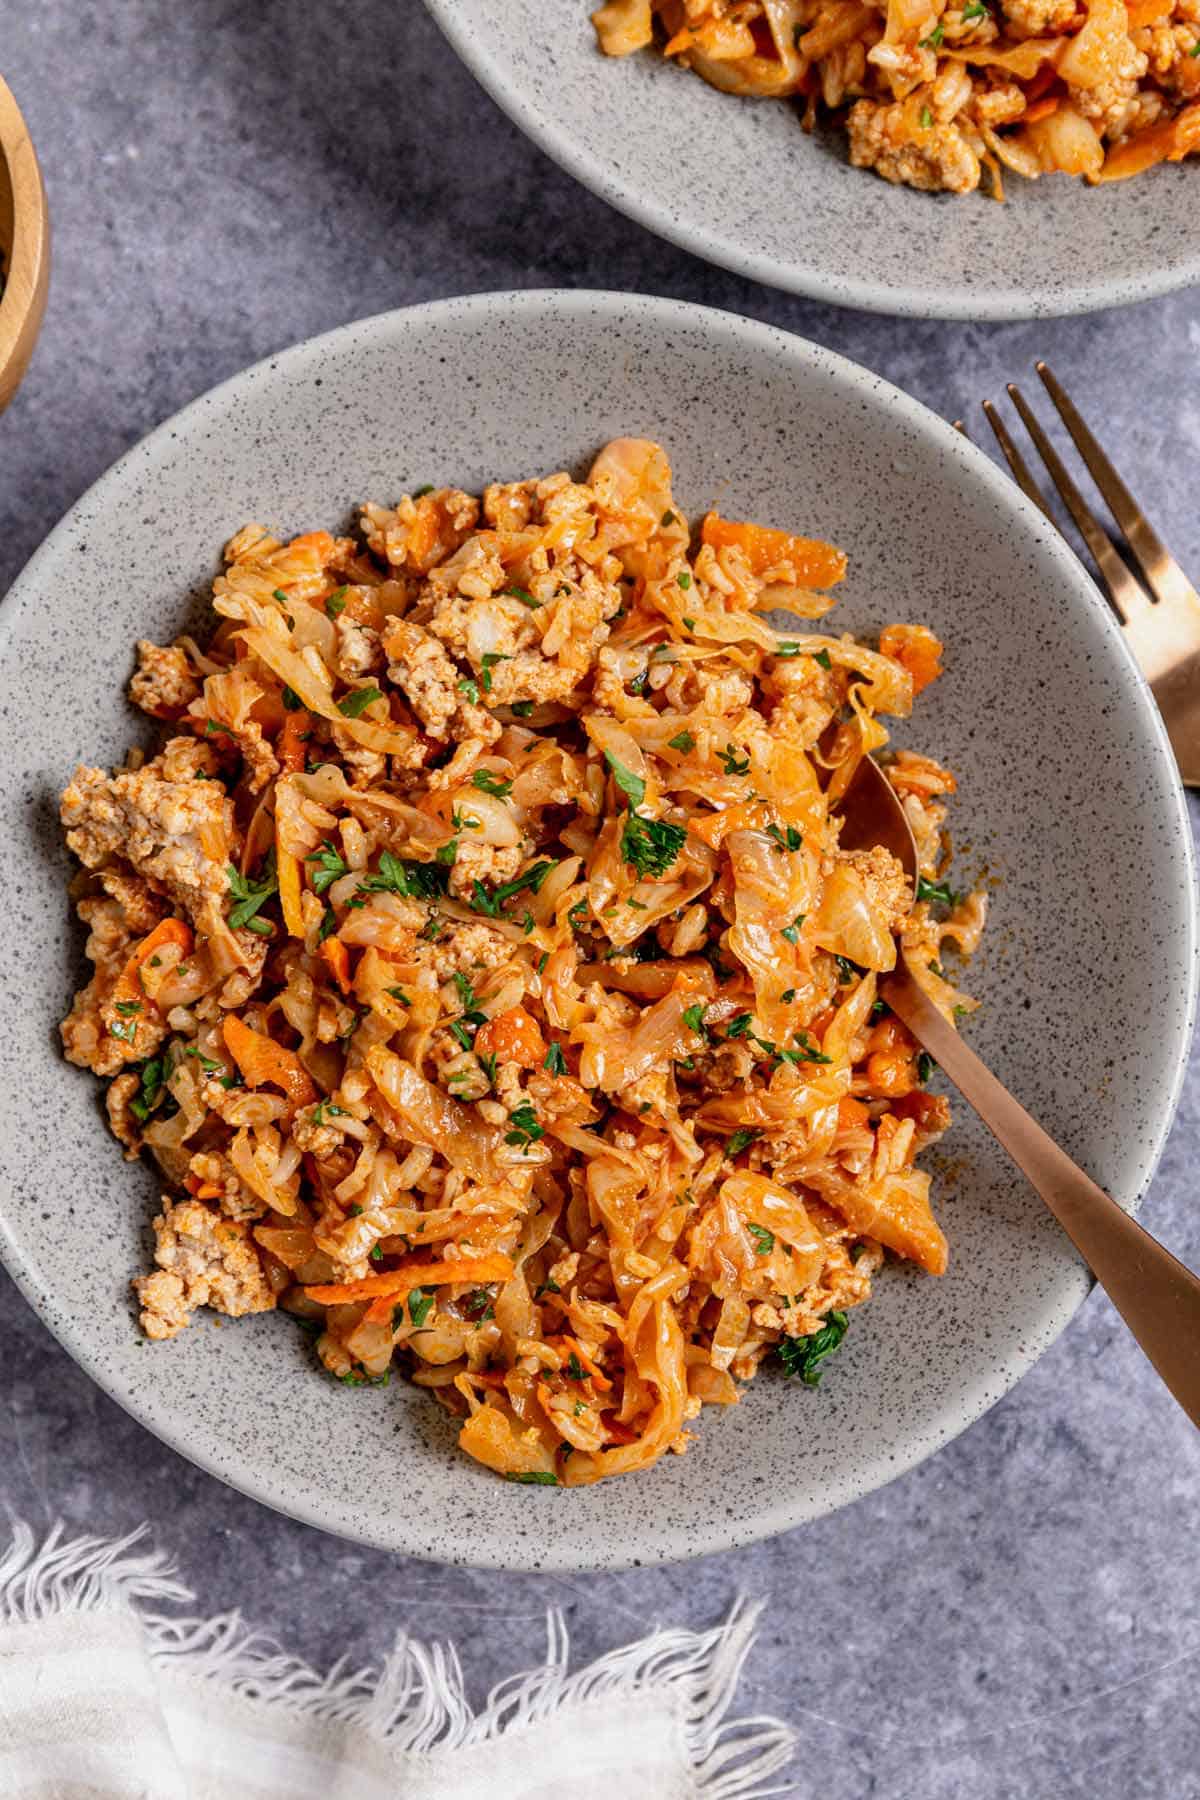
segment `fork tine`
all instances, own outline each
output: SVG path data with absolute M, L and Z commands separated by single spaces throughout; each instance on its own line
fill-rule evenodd
M 1160 601 L 1169 599 L 1179 582 L 1187 586 L 1186 578 L 1146 519 L 1142 509 L 1120 477 L 1074 405 L 1046 363 L 1040 360 L 1035 366 L 1040 378 L 1099 489 L 1109 506 L 1150 588 Z
M 1051 509 L 1036 481 L 1012 439 L 1004 422 L 992 402 L 985 400 L 982 404 L 983 410 L 1016 481 L 1027 497 L 1038 507 L 1049 522 L 1057 528 Z
M 1007 390 L 1055 485 L 1083 537 L 1108 589 L 1113 604 L 1123 621 L 1127 623 L 1150 608 L 1151 602 L 1088 507 L 1057 452 L 1017 386 L 1009 383 Z

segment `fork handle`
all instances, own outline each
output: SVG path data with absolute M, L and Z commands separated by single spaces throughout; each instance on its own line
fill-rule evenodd
M 966 1044 L 911 977 L 902 958 L 896 972 L 882 984 L 882 996 L 938 1064 L 1025 1175 L 1075 1245 L 1172 1394 L 1195 1424 L 1200 1426 L 1200 1280 L 1156 1241 L 1067 1156 Z

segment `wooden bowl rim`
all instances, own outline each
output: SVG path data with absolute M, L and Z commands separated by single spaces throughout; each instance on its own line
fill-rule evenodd
M 8 403 L 25 371 L 44 316 L 49 276 L 49 221 L 46 197 L 39 164 L 24 118 L 7 83 L 0 76 L 0 155 L 7 166 L 13 201 L 13 238 L 5 287 L 0 300 L 0 411 Z

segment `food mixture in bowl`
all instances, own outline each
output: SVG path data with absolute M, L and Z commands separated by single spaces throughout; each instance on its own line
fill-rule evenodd
M 313 1331 L 321 1363 L 350 1386 L 386 1380 L 394 1359 L 460 1419 L 463 1449 L 513 1480 L 579 1486 L 683 1450 L 703 1403 L 732 1404 L 768 1353 L 811 1384 L 890 1251 L 937 1275 L 948 1255 L 916 1157 L 948 1127 L 947 1101 L 924 1091 L 930 1064 L 876 993 L 901 935 L 918 978 L 948 1017 L 970 1004 L 941 968 L 946 949 L 971 952 L 983 926 L 984 898 L 949 891 L 942 826 L 954 776 L 927 757 L 901 750 L 886 762 L 920 848 L 917 895 L 887 851 L 841 851 L 836 805 L 861 757 L 887 742 L 879 714 L 902 716 L 939 669 L 940 643 L 920 624 L 886 624 L 876 649 L 817 629 L 847 559 L 828 544 L 709 514 L 693 533 L 673 501 L 668 457 L 653 443 L 622 439 L 602 450 L 584 483 L 562 473 L 467 493 L 444 488 L 361 509 L 362 543 L 318 530 L 283 544 L 253 524 L 233 538 L 212 596 L 220 621 L 209 643 L 140 644 L 130 697 L 168 730 L 157 756 L 132 753 L 116 775 L 82 766 L 62 797 L 67 842 L 83 866 L 72 888 L 96 971 L 62 1027 L 67 1057 L 106 1078 L 111 1127 L 131 1156 L 148 1149 L 169 1189 L 156 1222 L 155 1269 L 135 1280 L 146 1335 L 172 1339 L 203 1305 L 233 1316 L 283 1307 Z M 776 607 L 802 623 L 778 630 L 763 615 Z
M 1178 161 L 1200 145 L 1200 0 L 968 0 L 948 7 L 940 0 L 663 0 L 610 0 L 593 16 L 602 49 L 616 56 L 653 44 L 721 89 L 743 95 L 798 98 L 810 131 L 824 108 L 844 118 L 852 163 L 917 189 L 966 193 L 979 187 L 985 170 L 991 193 L 1003 199 L 1002 169 L 1030 178 L 1057 171 L 1101 182 L 1124 179 L 1163 161 Z

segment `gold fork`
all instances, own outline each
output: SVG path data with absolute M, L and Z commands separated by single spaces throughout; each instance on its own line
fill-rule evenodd
M 1044 360 L 1035 369 L 1122 533 L 1130 558 L 1142 575 L 1144 588 L 1085 500 L 1019 387 L 1011 383 L 1006 388 L 1059 494 L 1086 543 L 1136 659 L 1155 694 L 1185 785 L 1200 787 L 1200 596 L 1168 551 L 1078 411 Z M 983 410 L 1018 484 L 1056 529 L 1063 530 L 992 401 L 983 401 Z

